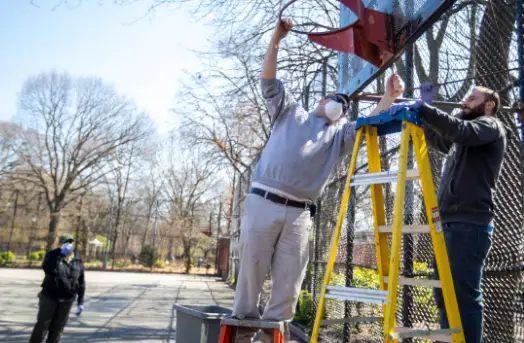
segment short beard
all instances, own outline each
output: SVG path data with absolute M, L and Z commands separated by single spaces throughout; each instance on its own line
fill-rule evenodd
M 464 110 L 459 113 L 458 117 L 464 120 L 472 120 L 484 115 L 485 115 L 485 103 L 482 103 L 473 108 L 467 113 Z

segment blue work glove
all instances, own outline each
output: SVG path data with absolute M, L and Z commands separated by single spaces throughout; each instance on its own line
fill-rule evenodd
M 83 311 L 84 310 L 84 306 L 82 305 L 78 305 L 78 307 L 76 315 L 79 316 L 80 316 L 80 315 Z
M 422 101 L 428 104 L 432 104 L 433 100 L 437 94 L 440 87 L 440 85 L 434 85 L 430 82 L 425 82 L 427 83 L 422 84 L 420 88 L 420 92 Z
M 73 252 L 73 245 L 70 243 L 66 243 L 61 246 L 61 254 L 66 256 Z
M 417 101 L 409 101 L 396 104 L 395 104 L 390 107 L 388 111 L 389 115 L 393 116 L 397 114 L 399 112 L 404 109 L 410 109 L 415 110 L 420 108 L 423 102 L 419 100 Z

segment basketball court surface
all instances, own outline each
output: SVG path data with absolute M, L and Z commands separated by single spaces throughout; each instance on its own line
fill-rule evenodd
M 60 343 L 98 342 L 175 342 L 176 334 L 176 312 L 173 307 L 175 303 L 195 305 L 220 305 L 228 308 L 232 307 L 234 292 L 227 284 L 217 278 L 183 275 L 137 273 L 105 272 L 88 271 L 86 275 L 87 285 L 84 313 L 78 318 L 73 311 Z M 27 343 L 36 319 L 39 287 L 44 273 L 40 270 L 0 269 L 0 343 Z

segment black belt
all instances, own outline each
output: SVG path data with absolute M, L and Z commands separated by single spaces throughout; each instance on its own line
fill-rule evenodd
M 302 208 L 311 212 L 311 216 L 314 216 L 316 211 L 316 207 L 315 205 L 289 199 L 267 191 L 254 187 L 250 189 L 249 193 L 257 194 L 258 195 L 264 197 L 264 198 L 276 203 L 281 204 L 285 206 L 289 206 L 298 208 Z

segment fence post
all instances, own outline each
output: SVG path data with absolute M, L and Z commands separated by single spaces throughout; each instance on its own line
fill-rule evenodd
M 348 210 L 346 216 L 347 227 L 346 242 L 346 259 L 345 263 L 346 267 L 345 282 L 345 286 L 349 287 L 353 286 L 353 260 L 354 238 L 355 226 L 356 204 L 356 192 L 354 187 L 352 187 L 350 193 L 350 198 L 348 206 Z M 351 340 L 351 330 L 352 324 L 348 323 L 344 323 L 343 335 L 344 339 L 344 343 L 349 343 Z M 351 113 L 350 118 L 352 122 L 358 119 L 359 105 L 358 100 L 351 103 Z M 352 303 L 348 301 L 345 301 L 344 317 L 348 318 L 352 316 Z
M 221 253 L 220 244 L 221 221 L 222 211 L 222 207 L 223 205 L 222 200 L 219 203 L 219 207 L 217 221 L 216 240 L 217 240 L 216 244 L 215 261 L 215 274 L 221 276 L 222 273 L 219 273 L 219 254 Z
M 15 226 L 15 221 L 16 221 L 18 202 L 19 192 L 17 189 L 15 192 L 15 200 L 13 214 L 12 223 L 9 237 L 7 247 L 7 251 L 6 253 L 7 255 L 3 265 L 7 265 L 8 261 L 9 261 L 8 254 L 10 250 L 11 246 L 12 238 Z
M 317 201 L 317 207 L 315 217 L 315 232 L 314 251 L 313 280 L 312 290 L 313 308 L 315 314 L 317 310 L 317 286 L 321 286 L 321 280 L 319 280 L 319 264 L 321 264 L 320 260 L 319 247 L 319 242 L 321 222 L 320 218 L 322 209 L 322 196 Z M 326 96 L 327 92 L 327 57 L 323 59 L 322 70 L 322 97 Z
M 321 222 L 321 218 L 320 218 L 322 210 L 322 198 L 319 198 L 316 205 L 317 207 L 315 217 L 315 233 L 314 238 L 315 236 L 314 247 L 314 263 L 313 268 L 314 268 L 313 272 L 314 278 L 313 276 L 312 296 L 314 305 L 314 309 L 313 313 L 316 313 L 317 309 L 317 286 L 321 286 L 321 281 L 319 277 L 319 266 L 320 262 L 319 241 Z M 313 323 L 310 324 L 313 325 Z
M 405 86 L 407 90 L 404 95 L 408 98 L 413 98 L 414 78 L 414 45 L 410 45 L 405 52 Z M 411 286 L 403 286 L 403 292 L 402 319 L 404 327 L 413 327 L 413 291 Z M 414 241 L 414 237 L 411 235 L 404 235 L 404 254 L 403 258 L 404 270 L 404 277 L 413 277 Z M 404 221 L 405 225 L 413 224 L 414 218 L 414 181 L 408 181 L 406 185 L 405 210 Z M 410 139 L 407 168 L 412 170 L 414 163 L 414 153 L 412 140 Z M 406 0 L 406 13 L 412 13 L 414 5 L 412 0 Z M 412 343 L 412 338 L 403 340 L 407 343 Z
M 518 58 L 519 74 L 518 78 L 519 94 L 519 100 L 522 108 L 524 104 L 524 42 L 524 0 L 517 0 L 517 40 Z M 519 120 L 521 132 L 521 144 L 524 143 L 524 114 L 519 112 Z
M 38 227 L 38 220 L 40 217 L 40 212 L 42 196 L 42 193 L 39 193 L 38 195 L 37 210 L 36 208 L 37 213 L 32 219 L 32 224 L 31 233 L 29 239 L 28 247 L 27 251 L 28 259 L 28 267 L 32 267 L 32 257 L 31 252 L 33 245 L 33 243 L 37 235 Z

